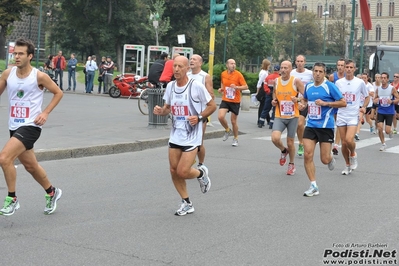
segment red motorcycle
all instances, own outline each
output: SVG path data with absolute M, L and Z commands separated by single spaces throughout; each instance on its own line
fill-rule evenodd
M 138 76 L 134 74 L 118 74 L 113 80 L 114 85 L 109 88 L 109 95 L 113 98 L 117 98 L 121 96 L 129 96 L 129 98 L 134 97 L 139 97 L 142 91 L 146 89 L 147 87 L 148 76 L 142 77 Z

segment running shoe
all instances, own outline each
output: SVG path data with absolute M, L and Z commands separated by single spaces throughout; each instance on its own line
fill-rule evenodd
M 350 166 L 346 166 L 342 172 L 342 175 L 349 175 L 350 174 L 352 170 L 351 170 Z
M 334 144 L 334 146 L 332 150 L 333 154 L 334 155 L 338 155 L 338 151 L 339 147 L 337 144 Z
M 382 145 L 379 150 L 380 151 L 385 151 L 386 149 L 386 144 L 385 143 L 383 144 Z
M 232 130 L 228 130 L 230 131 L 225 131 L 223 138 L 223 141 L 226 141 L 229 137 L 230 136 L 232 135 Z
M 304 192 L 304 196 L 309 197 L 310 197 L 314 196 L 319 195 L 319 190 L 317 184 L 316 186 L 312 184 L 311 184 L 309 189 L 308 190 Z
M 280 162 L 279 160 L 279 162 L 281 166 L 284 166 L 286 163 L 286 158 L 288 154 L 288 151 L 287 148 L 285 153 L 281 152 Z
M 301 144 L 299 144 L 298 149 L 298 153 L 297 151 L 298 156 L 302 156 L 304 153 L 304 146 Z
M 197 179 L 200 184 L 200 186 L 202 193 L 204 193 L 208 192 L 211 186 L 211 181 L 208 175 L 209 170 L 208 169 L 205 165 L 202 165 L 198 168 L 203 171 L 203 176 L 198 178 Z
M 391 140 L 393 137 L 393 132 L 391 131 L 388 135 Z
M 194 208 L 192 202 L 188 203 L 183 199 L 181 204 L 180 205 L 179 209 L 175 212 L 175 215 L 179 216 L 183 216 L 187 214 L 190 214 L 194 212 Z
M 328 168 L 330 171 L 334 170 L 336 162 L 335 158 L 333 156 L 332 159 L 328 164 Z
M 16 210 L 20 208 L 20 206 L 17 198 L 15 197 L 11 197 L 7 196 L 5 199 L 3 207 L 0 211 L 1 216 L 2 215 L 9 216 L 14 214 Z
M 358 134 L 355 134 L 355 140 L 357 141 L 361 140 L 360 139 Z
M 374 127 L 372 127 L 374 126 L 370 127 L 370 134 L 375 134 L 374 131 Z
M 397 134 L 397 130 L 395 129 L 393 129 L 393 134 Z
M 288 164 L 287 176 L 288 175 L 294 175 L 296 170 L 295 165 L 290 163 L 291 164 Z
M 351 170 L 355 170 L 358 166 L 357 153 L 355 153 L 355 156 L 349 156 L 350 162 L 350 166 Z
M 232 144 L 233 147 L 237 147 L 238 145 L 238 139 L 234 138 Z
M 44 214 L 48 215 L 53 213 L 56 209 L 57 205 L 57 201 L 61 198 L 62 194 L 62 190 L 58 188 L 54 188 L 53 194 L 52 196 L 48 194 L 45 195 L 46 201 L 46 206 L 44 210 Z

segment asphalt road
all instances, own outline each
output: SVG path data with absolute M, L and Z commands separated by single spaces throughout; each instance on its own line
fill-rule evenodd
M 222 127 L 213 119 L 213 127 L 207 127 L 211 138 L 205 141 L 207 151 L 206 164 L 210 170 L 212 189 L 206 194 L 201 194 L 197 180 L 188 180 L 188 187 L 195 209 L 195 213 L 182 217 L 173 216 L 180 200 L 170 180 L 166 144 L 169 133 L 169 126 L 156 128 L 148 126 L 148 118 L 139 113 L 135 99 L 113 99 L 103 96 L 78 94 L 68 93 L 51 115 L 36 146 L 37 152 L 54 156 L 41 162 L 53 184 L 64 191 L 54 214 L 47 217 L 43 213 L 45 203 L 44 192 L 26 172 L 21 165 L 17 165 L 18 178 L 17 191 L 21 207 L 12 217 L 0 217 L 0 246 L 6 265 L 275 265 L 335 265 L 330 259 L 343 260 L 344 265 L 382 265 L 383 260 L 390 260 L 389 265 L 397 265 L 396 251 L 399 243 L 398 214 L 399 186 L 396 163 L 399 158 L 399 135 L 387 141 L 388 151 L 379 152 L 378 137 L 369 134 L 366 125 L 362 129 L 358 146 L 359 168 L 349 176 L 340 175 L 345 163 L 341 155 L 337 156 L 336 170 L 330 171 L 320 163 L 318 149 L 315 156 L 317 180 L 321 195 L 311 198 L 302 197 L 309 185 L 301 157 L 296 157 L 297 173 L 293 176 L 286 176 L 286 167 L 278 164 L 279 152 L 270 141 L 271 130 L 255 126 L 257 109 L 241 113 L 239 119 L 240 132 L 239 147 L 231 147 L 231 139 L 225 142 L 220 139 Z M 3 98 L 0 104 L 0 147 L 8 140 L 6 109 Z M 0 195 L 7 193 L 4 181 L 0 179 Z M 374 251 L 388 252 L 384 258 L 375 257 Z M 134 152 L 129 152 L 128 145 L 142 145 Z M 62 150 L 70 155 L 56 157 Z M 358 257 L 362 250 L 366 257 Z

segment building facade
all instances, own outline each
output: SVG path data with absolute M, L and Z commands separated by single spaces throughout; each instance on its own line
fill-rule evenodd
M 299 11 L 312 12 L 316 13 L 320 19 L 326 20 L 327 25 L 334 21 L 333 16 L 342 16 L 350 20 L 352 16 L 352 1 L 355 1 L 355 25 L 354 40 L 359 40 L 361 37 L 361 21 L 359 1 L 355 0 L 270 0 L 270 6 L 273 12 L 271 17 L 265 16 L 265 20 L 272 24 L 281 23 L 290 23 L 295 17 L 295 13 Z M 399 3 L 395 4 L 395 0 L 368 0 L 372 23 L 372 29 L 364 32 L 364 45 L 369 48 L 373 48 L 380 44 L 389 45 L 399 45 L 399 34 L 394 35 L 395 30 L 399 32 Z

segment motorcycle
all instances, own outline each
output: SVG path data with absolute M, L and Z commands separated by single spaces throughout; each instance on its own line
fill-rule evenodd
M 114 85 L 109 88 L 109 95 L 113 98 L 117 98 L 121 96 L 129 96 L 129 100 L 132 97 L 139 97 L 142 91 L 146 89 L 147 87 L 148 76 L 143 77 L 133 74 L 119 74 L 113 79 L 113 83 Z

